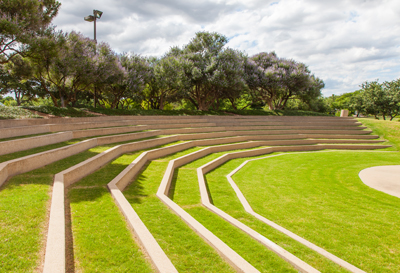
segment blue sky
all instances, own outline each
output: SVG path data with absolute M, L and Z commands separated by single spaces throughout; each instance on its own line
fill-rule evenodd
M 323 90 L 324 96 L 337 95 L 357 90 L 362 82 L 369 80 L 392 80 L 400 77 L 400 1 L 392 0 L 385 1 L 365 0 L 287 0 L 275 1 L 249 0 L 245 1 L 227 0 L 201 1 L 169 0 L 150 0 L 146 1 L 130 0 L 59 0 L 62 4 L 59 14 L 53 22 L 60 29 L 67 32 L 74 30 L 93 38 L 93 23 L 84 22 L 83 17 L 92 13 L 94 8 L 105 12 L 97 25 L 97 40 L 107 42 L 118 52 L 132 52 L 144 55 L 162 56 L 172 46 L 186 44 L 199 31 L 216 31 L 231 38 L 227 46 L 245 51 L 249 55 L 264 52 L 275 51 L 279 57 L 290 58 L 307 64 L 312 72 L 325 81 L 326 86 Z

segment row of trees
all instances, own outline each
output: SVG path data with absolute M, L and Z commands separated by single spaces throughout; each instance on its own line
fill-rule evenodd
M 323 81 L 312 75 L 305 64 L 289 59 L 280 58 L 273 52 L 249 56 L 243 52 L 227 47 L 228 38 L 218 33 L 200 32 L 183 47 L 173 47 L 162 57 L 145 57 L 133 54 L 116 54 L 106 42 L 98 44 L 79 33 L 73 32 L 67 34 L 48 26 L 57 13 L 60 4 L 53 0 L 40 1 L 36 0 L 0 0 L 1 18 L 0 87 L 2 95 L 13 91 L 18 105 L 39 97 L 51 99 L 55 106 L 74 106 L 78 104 L 98 104 L 103 107 L 120 108 L 132 106 L 161 109 L 171 105 L 183 102 L 199 110 L 218 109 L 227 104 L 234 109 L 252 106 L 266 106 L 270 109 L 284 109 L 291 100 L 299 100 L 309 106 L 322 95 L 320 90 L 324 87 Z
M 381 116 L 385 121 L 387 117 L 391 120 L 400 114 L 400 79 L 391 81 L 387 81 L 380 83 L 377 81 L 365 82 L 361 85 L 361 89 L 354 92 L 347 93 L 340 96 L 333 95 L 330 97 L 324 99 L 328 108 L 334 111 L 338 109 L 349 109 L 350 111 L 358 116 L 361 114 L 366 115 L 372 115 L 376 117 Z

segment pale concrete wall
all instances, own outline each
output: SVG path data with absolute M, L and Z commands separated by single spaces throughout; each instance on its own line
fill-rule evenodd
M 120 145 L 110 149 L 94 157 L 72 167 L 62 172 L 64 186 L 68 186 L 96 170 L 121 154 L 124 153 L 168 143 L 179 140 L 181 136 L 174 136 L 158 139 L 147 140 L 139 142 Z M 157 149 L 150 151 L 144 153 L 125 169 L 123 174 L 118 175 L 112 182 L 115 187 L 109 187 L 111 192 L 116 193 L 113 196 L 121 210 L 123 201 L 120 194 L 118 198 L 118 190 L 127 186 L 130 181 L 140 170 L 143 165 L 149 160 L 167 155 L 173 153 L 198 145 L 208 145 L 226 143 L 237 141 L 242 141 L 253 136 L 247 137 L 231 137 L 228 139 L 214 139 L 198 140 Z M 172 177 L 173 169 L 180 165 L 185 164 L 196 158 L 202 157 L 208 153 L 222 151 L 229 149 L 241 149 L 263 145 L 275 145 L 284 144 L 288 145 L 303 144 L 312 144 L 316 142 L 312 140 L 290 140 L 288 141 L 265 141 L 241 143 L 207 148 L 182 158 L 181 160 L 177 161 L 168 167 L 171 171 L 166 186 L 169 188 Z M 223 256 L 236 268 L 241 268 L 242 265 L 238 266 L 237 261 L 231 257 L 232 253 L 227 256 L 226 252 Z M 128 220 L 132 216 L 132 211 L 128 212 L 124 211 L 122 212 Z M 192 219 L 186 218 L 186 221 L 190 222 L 193 228 L 199 224 L 192 221 Z M 297 149 L 313 149 L 313 147 L 307 146 L 303 146 Z M 327 147 L 338 147 L 338 145 L 332 146 L 327 145 L 321 146 L 316 149 Z M 248 151 L 248 154 L 254 154 L 254 151 Z M 225 156 L 227 161 L 232 156 Z M 213 236 L 209 234 L 210 238 L 217 240 Z M 214 247 L 221 242 L 216 243 L 212 243 Z M 196 134 L 192 138 L 199 138 Z M 279 148 L 285 150 L 285 146 Z M 294 149 L 292 146 L 286 149 Z M 169 202 L 167 199 L 163 202 Z M 265 152 L 265 148 L 261 150 Z M 209 167 L 213 167 L 210 163 Z M 168 193 L 167 189 L 164 193 Z M 168 205 L 174 206 L 172 203 Z M 142 240 L 140 244 L 144 244 Z M 349 146 L 344 148 L 350 148 Z
M 72 132 L 62 132 L 53 134 L 34 137 L 28 138 L 23 138 L 10 141 L 6 141 L 0 142 L 0 155 L 8 154 L 20 151 L 22 151 L 34 148 L 52 144 L 70 140 L 73 136 Z
M 48 125 L 37 125 L 37 126 L 17 127 L 6 128 L 0 129 L 0 139 L 16 137 L 18 136 L 31 135 L 38 134 L 47 133 L 51 132 Z
M 259 159 L 252 159 L 246 161 L 226 176 L 228 181 L 235 192 L 238 198 L 245 210 L 247 212 L 266 224 L 279 231 L 309 248 L 313 250 L 334 262 L 340 266 L 352 272 L 357 273 L 363 273 L 364 271 L 345 261 L 330 253 L 314 244 L 295 234 L 286 229 L 281 226 L 254 212 L 250 205 L 241 191 L 232 178 L 232 176 L 240 170 L 244 166 L 250 161 L 259 160 Z M 208 198 L 207 189 L 205 187 L 204 174 L 206 174 L 202 172 L 202 167 L 197 169 L 198 173 L 199 184 L 203 184 L 203 188 L 201 190 L 202 200 Z M 283 156 L 287 154 L 280 154 L 278 155 L 274 155 L 269 157 Z M 262 157 L 261 159 L 266 159 L 266 157 Z M 218 161 L 218 159 L 215 160 Z
M 28 172 L 35 169 L 39 168 L 54 162 L 97 146 L 97 142 L 96 138 L 91 140 L 88 140 L 75 144 L 32 155 L 27 156 L 20 158 L 4 162 L 0 165 L 0 186 L 9 178 L 15 175 L 22 173 Z

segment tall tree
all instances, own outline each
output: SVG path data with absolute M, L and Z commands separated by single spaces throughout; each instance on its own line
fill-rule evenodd
M 28 101 L 40 93 L 40 86 L 37 82 L 32 79 L 32 69 L 28 62 L 20 56 L 15 56 L 10 62 L 3 66 L 2 72 L 0 74 L 0 84 L 1 92 L 5 94 L 8 93 L 13 93 L 18 106 L 20 106 L 23 101 Z
M 218 33 L 202 32 L 198 32 L 194 38 L 186 45 L 182 51 L 184 58 L 181 59 L 181 64 L 184 70 L 185 75 L 188 80 L 189 84 L 186 91 L 186 97 L 200 110 L 208 110 L 212 103 L 214 103 L 219 97 L 218 91 L 216 87 L 212 82 L 215 73 L 218 73 L 219 63 L 218 56 L 223 52 L 223 48 L 229 40 L 226 37 Z
M 9 62 L 15 55 L 23 53 L 27 48 L 22 46 L 24 45 L 30 44 L 44 29 L 48 27 L 52 20 L 57 14 L 61 4 L 55 0 L 0 0 L 0 65 Z
M 246 80 L 254 100 L 261 101 L 271 109 L 284 109 L 289 99 L 308 99 L 320 96 L 320 90 L 324 85 L 322 81 L 311 74 L 306 65 L 292 60 L 282 58 L 278 58 L 274 52 L 268 53 L 263 52 L 255 55 L 248 60 L 245 65 Z

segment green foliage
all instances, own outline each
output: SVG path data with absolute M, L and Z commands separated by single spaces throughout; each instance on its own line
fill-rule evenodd
M 42 118 L 42 117 L 31 113 L 31 112 L 22 108 L 13 106 L 0 106 L 0 119 L 15 119 L 34 118 Z
M 363 151 L 333 151 L 331 152 L 304 153 L 288 155 L 250 162 L 233 177 L 235 181 L 255 211 L 282 226 L 367 272 L 399 272 L 400 244 L 398 237 L 398 227 L 400 223 L 400 199 L 371 188 L 362 183 L 358 175 L 361 170 L 369 167 L 387 165 L 398 165 L 400 157 L 397 152 Z M 228 212 L 232 211 L 230 204 L 219 201 L 217 205 Z M 224 191 L 219 191 L 216 199 L 225 195 Z M 320 270 L 324 272 L 338 272 L 335 270 Z M 237 160 L 234 166 L 238 166 L 242 161 Z
M 44 106 L 23 106 L 23 108 L 37 111 L 43 113 L 61 117 L 92 117 L 96 115 L 94 115 L 89 113 L 83 109 L 71 107 L 64 107 Z
M 363 91 L 362 94 L 362 106 L 366 114 L 373 114 L 376 118 L 378 114 L 382 114 L 384 121 L 388 115 L 391 121 L 395 117 L 400 114 L 400 78 L 396 81 L 387 82 L 380 84 L 376 81 L 363 83 L 362 86 Z
M 41 35 L 41 31 L 48 26 L 56 15 L 61 4 L 57 1 L 53 0 L 47 0 L 43 1 L 35 0 L 2 0 L 0 3 L 0 64 L 4 64 L 11 60 L 15 56 L 19 54 L 25 54 L 27 48 L 37 37 Z
M 212 110 L 205 111 L 185 109 L 175 110 L 133 110 L 117 109 L 101 108 L 97 108 L 87 107 L 90 111 L 99 113 L 107 115 L 230 115 L 234 114 L 241 115 L 277 115 L 284 116 L 282 115 L 295 116 L 316 116 L 327 115 L 327 114 L 309 111 L 295 110 L 278 110 L 274 111 L 268 110 L 235 110 L 233 109 L 216 111 Z

